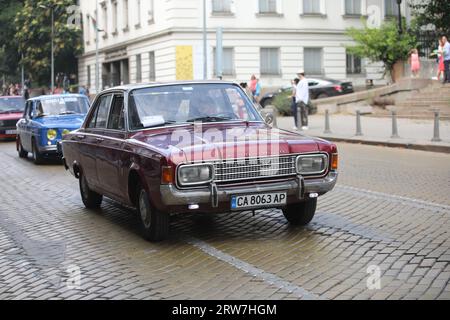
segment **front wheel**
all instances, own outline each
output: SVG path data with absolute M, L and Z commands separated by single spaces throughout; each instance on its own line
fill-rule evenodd
M 290 224 L 298 226 L 304 226 L 309 224 L 314 218 L 317 206 L 317 199 L 310 199 L 305 202 L 300 203 L 287 206 L 283 211 L 285 217 Z
M 169 232 L 169 215 L 165 213 L 159 211 L 152 207 L 150 201 L 149 197 L 145 189 L 141 187 L 138 192 L 137 203 L 137 208 L 140 218 L 141 226 L 144 237 L 147 241 L 157 242 L 165 240 L 168 236 Z
M 81 173 L 79 179 L 80 192 L 82 200 L 86 208 L 91 209 L 96 209 L 100 208 L 103 198 L 103 196 L 91 190 L 88 185 L 87 181 L 84 175 L 84 174 Z
M 17 148 L 18 154 L 20 158 L 27 158 L 28 156 L 28 152 L 25 150 L 24 149 L 20 140 L 19 138 L 18 140 L 18 146 Z
M 39 152 L 39 150 L 37 146 L 36 140 L 33 139 L 32 144 L 32 155 L 34 163 L 34 164 L 38 165 L 43 164 L 44 160 L 44 159 L 43 155 Z

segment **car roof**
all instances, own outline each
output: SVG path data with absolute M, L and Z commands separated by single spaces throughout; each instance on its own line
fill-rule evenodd
M 169 86 L 178 85 L 182 85 L 205 84 L 224 84 L 240 86 L 235 82 L 230 81 L 214 80 L 192 80 L 190 81 L 182 81 L 160 82 L 153 82 L 137 84 L 130 84 L 119 86 L 114 87 L 103 90 L 101 93 L 105 93 L 115 91 L 130 91 L 138 89 L 143 89 L 151 87 Z
M 65 98 L 69 97 L 76 98 L 88 98 L 87 96 L 80 94 L 59 94 L 55 95 L 43 95 L 29 99 L 28 101 L 45 100 L 59 98 Z
M 0 99 L 24 99 L 24 97 L 20 96 L 0 96 Z

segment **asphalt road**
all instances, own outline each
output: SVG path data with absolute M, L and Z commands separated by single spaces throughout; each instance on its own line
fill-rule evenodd
M 106 200 L 101 211 L 89 211 L 83 207 L 78 190 L 78 182 L 57 163 L 37 167 L 29 160 L 18 159 L 14 143 L 0 143 L 0 299 L 289 299 L 450 299 L 450 155 L 398 149 L 340 144 L 341 162 L 341 178 L 335 191 L 321 198 L 316 219 L 307 227 L 290 227 L 279 210 L 259 210 L 254 218 L 251 212 L 219 215 L 191 215 L 177 216 L 172 219 L 170 240 L 157 244 L 144 241 L 139 234 L 137 219 L 133 211 Z

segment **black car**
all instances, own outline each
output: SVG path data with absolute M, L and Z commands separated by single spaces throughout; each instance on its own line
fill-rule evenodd
M 310 89 L 310 98 L 313 100 L 325 98 L 352 93 L 354 93 L 354 90 L 352 82 L 344 82 L 336 80 L 328 79 L 313 79 L 307 78 Z M 273 103 L 273 99 L 278 95 L 282 93 L 288 93 L 292 92 L 292 86 L 285 86 L 278 90 L 278 92 L 273 92 L 265 94 L 262 98 L 260 102 L 261 106 L 264 107 Z

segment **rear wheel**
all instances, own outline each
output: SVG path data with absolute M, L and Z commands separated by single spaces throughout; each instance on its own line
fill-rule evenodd
M 81 198 L 86 208 L 91 209 L 96 209 L 100 208 L 103 198 L 103 196 L 91 190 L 88 185 L 87 181 L 84 175 L 85 174 L 80 173 L 79 182 Z
M 44 162 L 44 158 L 42 154 L 39 152 L 36 141 L 37 140 L 33 139 L 32 144 L 32 154 L 33 160 L 36 165 L 42 164 Z
M 310 223 L 312 220 L 314 218 L 317 206 L 317 199 L 309 199 L 308 201 L 288 206 L 287 208 L 283 209 L 284 216 L 289 222 L 289 223 L 293 225 L 304 226 Z
M 330 97 L 327 95 L 329 94 L 324 93 L 322 93 L 318 95 L 317 98 L 318 99 L 322 99 Z
M 19 138 L 18 139 L 18 154 L 20 158 L 27 158 L 28 156 L 28 152 L 25 150 L 24 150 L 21 142 Z
M 137 204 L 137 209 L 139 214 L 143 235 L 146 240 L 154 242 L 164 241 L 168 236 L 169 232 L 169 215 L 165 213 L 159 211 L 152 207 L 149 197 L 146 190 L 142 187 L 138 187 Z

